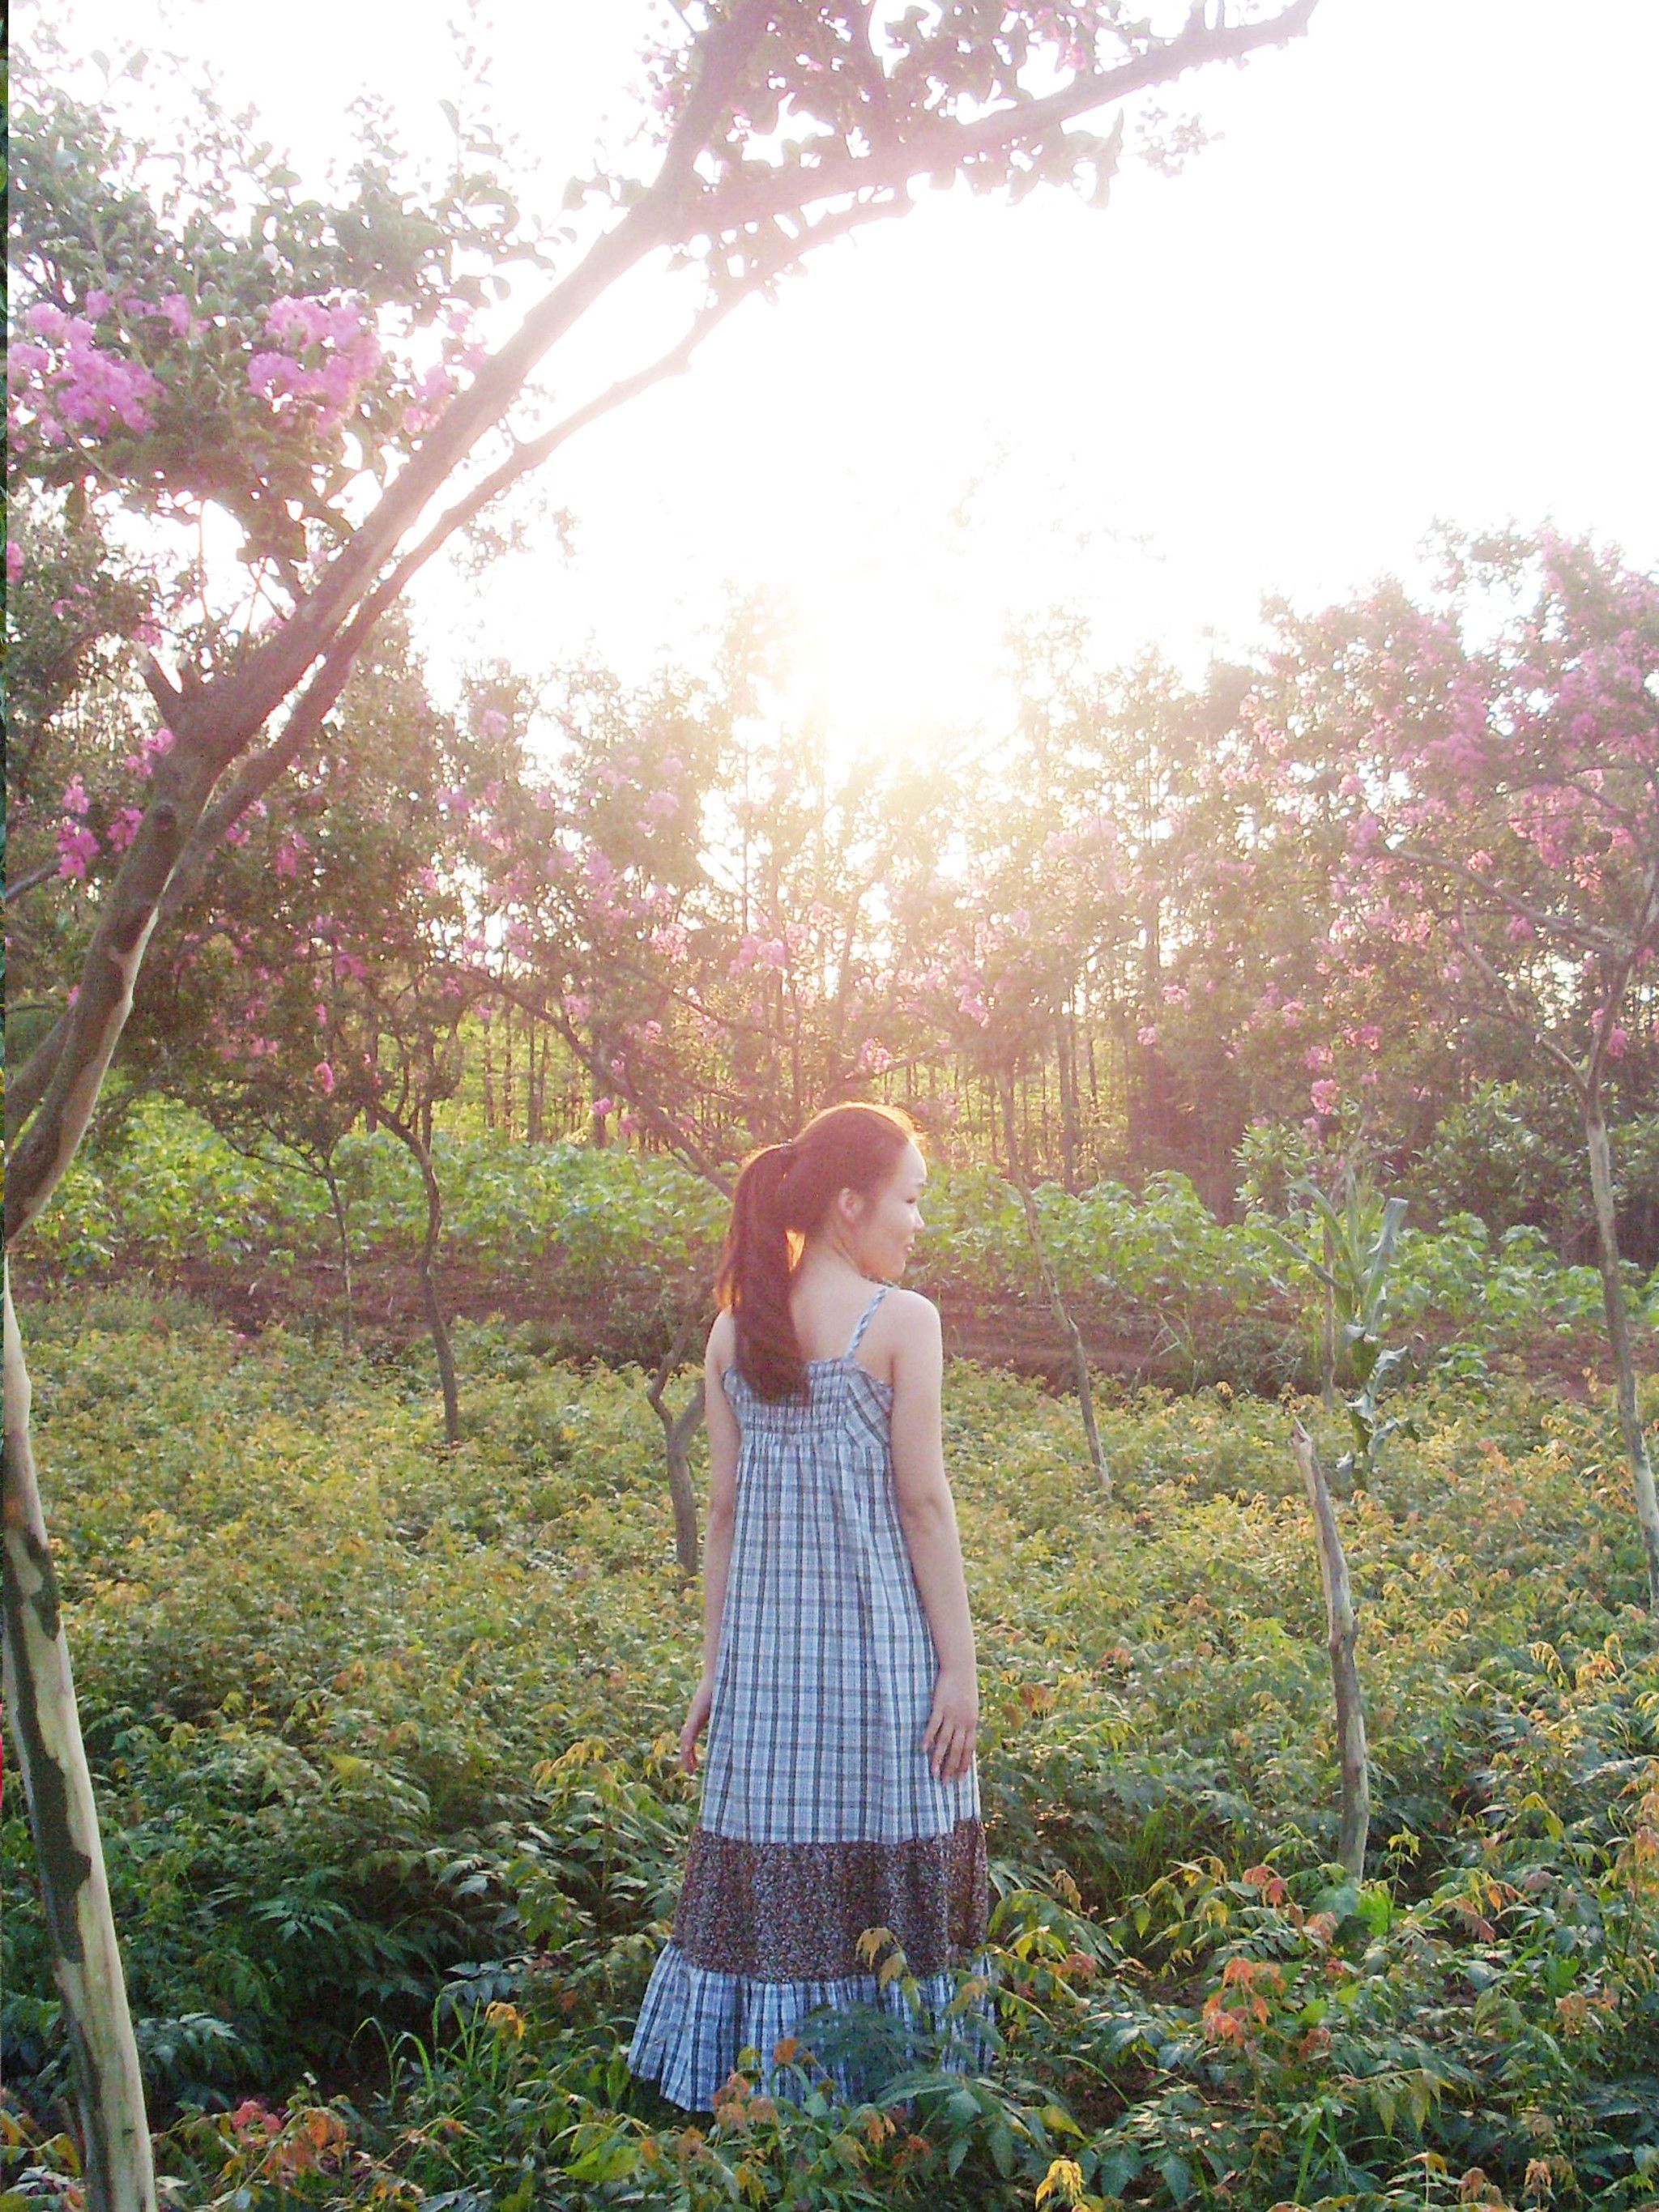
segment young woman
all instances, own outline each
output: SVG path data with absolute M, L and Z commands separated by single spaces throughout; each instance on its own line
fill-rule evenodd
M 704 1667 L 680 1736 L 682 1767 L 696 1771 L 698 1736 L 708 1728 L 703 1793 L 672 1936 L 656 1963 L 629 2050 L 629 2068 L 688 2110 L 707 2110 L 744 2048 L 757 2050 L 770 2081 L 775 2047 L 819 2008 L 903 2008 L 896 1978 L 882 1990 L 858 1938 L 872 1927 L 893 1932 L 936 2023 L 954 1992 L 952 1966 L 982 1967 L 988 1882 L 975 1753 L 978 1710 L 975 1650 L 957 1524 L 941 1449 L 941 1329 L 931 1302 L 894 1285 L 918 1231 L 927 1167 L 908 1117 L 885 1107 L 854 1103 L 825 1109 L 791 1142 L 759 1151 L 744 1165 L 720 1267 L 706 1367 L 711 1476 L 706 1558 Z M 965 2050 L 975 2052 L 989 2004 L 967 2008 Z M 858 2094 L 846 2064 L 830 2064 L 844 2094 Z

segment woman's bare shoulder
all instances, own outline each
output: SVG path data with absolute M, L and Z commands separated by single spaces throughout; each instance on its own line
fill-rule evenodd
M 736 1338 L 734 1316 L 729 1309 L 722 1309 L 718 1314 L 709 1333 L 706 1350 L 707 1359 L 718 1370 L 723 1370 L 731 1364 L 735 1355 Z
M 896 1286 L 890 1290 L 882 1304 L 878 1317 L 884 1340 L 895 1348 L 913 1346 L 919 1348 L 940 1341 L 941 1326 L 938 1308 L 932 1300 L 918 1291 Z

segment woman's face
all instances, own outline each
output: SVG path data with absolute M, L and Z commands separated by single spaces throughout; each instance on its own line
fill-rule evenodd
M 902 1276 L 915 1238 L 924 1224 L 919 1203 L 927 1172 L 926 1161 L 914 1143 L 908 1143 L 893 1173 L 874 1194 L 864 1195 L 853 1234 L 854 1257 L 861 1272 L 872 1277 L 894 1281 Z

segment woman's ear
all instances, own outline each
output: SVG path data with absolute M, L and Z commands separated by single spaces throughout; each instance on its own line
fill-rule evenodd
M 849 1227 L 856 1226 L 862 1218 L 866 1206 L 866 1194 L 848 1185 L 837 1192 L 834 1203 L 838 1217 Z

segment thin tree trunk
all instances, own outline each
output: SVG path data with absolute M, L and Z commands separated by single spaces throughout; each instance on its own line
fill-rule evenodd
M 694 1314 L 684 1322 L 658 1366 L 647 1395 L 664 1429 L 667 1474 L 674 1516 L 677 1563 L 687 1577 L 697 1574 L 700 1553 L 697 1504 L 690 1468 L 690 1443 L 704 1413 L 704 1382 L 700 1375 L 688 1402 L 677 1416 L 671 1413 L 663 1398 L 665 1387 L 696 1340 L 702 1317 Z
M 1021 1163 L 1017 1139 L 1012 1076 L 1003 1075 L 999 1079 L 1005 1140 L 1011 1180 L 1020 1199 L 1039 1273 L 1053 1314 L 1067 1345 L 1091 1462 L 1103 1494 L 1110 1495 L 1113 1485 L 1097 1429 L 1086 1349 L 1071 1316 L 1042 1239 L 1040 1216 Z
M 350 1243 L 345 1206 L 332 1166 L 325 1165 L 324 1174 L 337 1229 L 342 1262 L 344 1304 L 343 1324 L 343 1343 L 348 1349 L 353 1345 L 355 1338 L 355 1305 Z
M 532 1019 L 527 1023 L 528 1042 L 526 1085 L 527 1141 L 533 1144 L 540 1141 L 543 1126 L 543 1094 L 545 1077 L 546 1044 L 544 1041 L 538 1058 L 537 1027 Z
M 1076 1011 L 1062 1006 L 1057 1013 L 1057 1054 L 1059 1075 L 1063 1179 L 1066 1192 L 1074 1195 L 1078 1184 L 1079 1135 L 1077 1091 L 1076 1054 Z
M 1327 1414 L 1334 1415 L 1338 1410 L 1336 1368 L 1337 1361 L 1337 1334 L 1335 1293 L 1332 1282 L 1335 1269 L 1335 1249 L 1328 1224 L 1322 1225 L 1322 1251 L 1325 1280 L 1322 1314 L 1321 1349 L 1321 1398 Z
M 452 1346 L 436 1285 L 434 1268 L 436 1251 L 442 1228 L 441 1194 L 430 1157 L 429 1133 L 424 1135 L 415 1121 L 393 1120 L 388 1114 L 384 1118 L 417 1163 L 427 1199 L 427 1225 L 418 1260 L 423 1303 L 437 1360 L 443 1404 L 446 1442 L 453 1449 L 459 1441 L 458 1386 Z
M 94 1797 L 81 1732 L 58 1589 L 33 1463 L 30 1431 L 31 1386 L 12 1303 L 8 1268 L 3 1288 L 4 1450 L 3 1498 L 3 1641 L 5 1704 L 19 1759 L 68 2038 L 74 2057 L 82 2162 L 90 2212 L 153 2212 L 157 2199 L 142 2079 L 115 1932 Z
M 1327 1480 L 1308 1430 L 1298 1420 L 1292 1429 L 1292 1449 L 1310 1503 L 1327 1613 L 1328 1644 L 1333 1678 L 1340 1775 L 1339 1861 L 1355 1880 L 1363 1879 L 1370 1814 L 1368 1753 L 1364 1715 L 1355 1656 L 1358 1630 L 1350 1577 Z
M 1650 1610 L 1659 1614 L 1659 1497 L 1656 1496 L 1655 1475 L 1638 1406 L 1635 1371 L 1621 1278 L 1610 1145 L 1598 1086 L 1585 1092 L 1582 1103 L 1590 1170 L 1607 1328 L 1613 1359 L 1619 1417 L 1632 1475 L 1636 1512 L 1645 1555 Z

